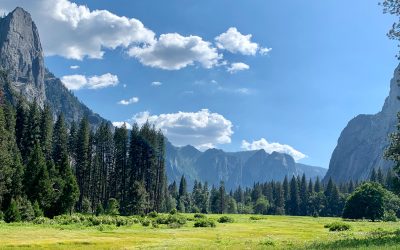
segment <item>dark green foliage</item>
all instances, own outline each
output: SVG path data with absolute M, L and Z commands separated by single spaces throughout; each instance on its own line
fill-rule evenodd
M 197 219 L 207 218 L 206 217 L 204 214 L 195 213 L 197 214 L 194 214 L 194 218 Z
M 119 215 L 119 202 L 114 198 L 110 198 L 108 201 L 108 205 L 106 210 L 106 214 L 111 215 Z
M 194 227 L 216 227 L 216 225 L 214 221 L 210 219 L 201 219 L 197 220 L 194 224 Z
M 5 222 L 9 223 L 12 222 L 17 222 L 21 221 L 21 217 L 17 202 L 13 199 L 12 199 L 9 205 L 9 206 L 5 212 L 4 217 Z
M 366 183 L 357 188 L 355 192 L 349 196 L 344 208 L 343 215 L 344 218 L 355 219 L 359 219 L 363 218 L 370 219 L 373 221 L 382 219 L 384 212 L 384 203 L 385 191 L 383 187 L 379 184 L 375 182 L 369 182 L 371 183 Z
M 234 221 L 235 220 L 231 217 L 227 216 L 223 216 L 219 218 L 218 221 L 220 223 L 233 223 Z
M 324 225 L 324 227 L 329 229 L 329 231 L 347 231 L 351 229 L 351 226 L 349 224 L 341 222 L 335 222 L 328 224 Z

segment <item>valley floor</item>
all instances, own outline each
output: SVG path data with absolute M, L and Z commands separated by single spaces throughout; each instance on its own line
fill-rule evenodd
M 144 227 L 138 223 L 132 226 L 110 227 L 88 227 L 77 225 L 38 225 L 27 223 L 0 224 L 0 249 L 128 249 L 177 249 L 263 249 L 267 248 L 300 249 L 351 249 L 355 248 L 368 249 L 400 249 L 400 241 L 399 222 L 369 222 L 365 221 L 347 222 L 353 228 L 349 231 L 341 232 L 331 232 L 323 225 L 336 221 L 341 221 L 341 218 L 325 218 L 278 216 L 257 216 L 258 220 L 251 220 L 251 215 L 228 215 L 235 219 L 234 223 L 222 224 L 218 222 L 215 228 L 194 228 L 191 220 L 184 227 L 177 229 Z M 208 215 L 209 218 L 217 219 L 222 215 Z M 187 213 L 187 217 L 194 216 Z

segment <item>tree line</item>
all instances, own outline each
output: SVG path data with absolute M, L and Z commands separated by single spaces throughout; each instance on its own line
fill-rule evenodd
M 256 183 L 251 187 L 243 188 L 239 186 L 238 189 L 227 191 L 222 181 L 218 187 L 214 186 L 209 187 L 207 182 L 203 183 L 195 181 L 192 191 L 188 193 L 186 179 L 182 175 L 179 185 L 174 181 L 168 188 L 170 198 L 178 211 L 184 212 L 221 213 L 263 214 L 284 215 L 313 216 L 341 216 L 347 200 L 350 194 L 352 194 L 361 183 L 351 181 L 347 183 L 336 184 L 330 179 L 326 184 L 321 182 L 317 177 L 315 181 L 308 179 L 304 174 L 301 176 L 292 176 L 292 178 L 287 177 L 281 182 L 277 181 L 273 181 L 262 183 Z M 396 177 L 392 169 L 385 173 L 380 169 L 372 171 L 370 181 L 378 183 L 389 190 L 393 190 Z
M 39 108 L 35 101 L 29 104 L 21 98 L 14 106 L 0 92 L 0 206 L 1 216 L 8 210 L 21 212 L 22 217 L 31 217 L 44 215 L 50 217 L 75 211 L 85 213 L 100 213 L 113 205 L 122 215 L 128 215 L 153 211 L 167 211 L 166 197 L 167 187 L 166 183 L 164 137 L 162 133 L 147 123 L 140 127 L 135 124 L 130 132 L 126 127 L 114 128 L 110 123 L 103 123 L 96 129 L 91 128 L 86 117 L 68 126 L 65 122 L 62 113 L 54 118 L 49 106 Z

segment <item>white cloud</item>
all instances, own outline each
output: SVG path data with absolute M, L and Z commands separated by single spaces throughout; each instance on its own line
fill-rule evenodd
M 245 35 L 241 34 L 235 27 L 230 27 L 226 32 L 221 34 L 215 38 L 216 42 L 218 48 L 227 50 L 230 52 L 235 53 L 239 53 L 245 55 L 254 55 L 256 54 L 258 49 L 259 49 L 259 45 L 257 43 L 251 42 L 252 35 L 251 34 Z
M 207 109 L 203 109 L 197 112 L 182 112 L 156 115 L 152 115 L 147 111 L 136 114 L 131 120 L 141 125 L 148 121 L 163 131 L 164 135 L 175 145 L 181 146 L 189 144 L 201 149 L 214 147 L 219 144 L 226 144 L 231 142 L 231 137 L 233 133 L 232 126 L 233 123 L 220 114 L 211 112 Z
M 120 126 L 121 128 L 124 124 L 127 129 L 132 129 L 132 125 L 128 124 L 130 123 L 124 122 L 112 122 L 113 126 L 120 128 Z
M 167 70 L 179 70 L 195 63 L 198 63 L 205 68 L 211 68 L 217 64 L 222 55 L 218 54 L 217 49 L 212 47 L 211 43 L 205 41 L 200 37 L 191 35 L 186 37 L 176 33 L 169 33 L 167 34 L 162 34 L 156 42 L 148 46 L 136 47 L 131 47 L 128 52 L 129 55 L 138 59 L 144 65 Z
M 139 98 L 137 97 L 133 97 L 127 100 L 122 100 L 118 102 L 118 104 L 125 105 L 127 105 L 137 103 L 139 102 Z
M 116 86 L 119 82 L 118 77 L 109 73 L 107 73 L 100 76 L 95 75 L 93 76 L 88 77 L 83 75 L 68 75 L 61 77 L 61 80 L 68 89 L 73 90 L 77 90 L 85 88 L 92 89 L 97 89 L 104 88 L 112 86 Z
M 77 65 L 73 65 L 69 67 L 71 68 L 69 69 L 78 69 L 81 67 Z
M 259 53 L 262 55 L 266 55 L 273 49 L 271 48 L 260 48 Z
M 247 70 L 251 67 L 250 66 L 246 64 L 241 62 L 236 62 L 238 63 L 232 63 L 227 69 L 228 72 L 232 74 L 237 72 L 240 71 Z
M 162 84 L 162 82 L 158 81 L 154 81 L 150 84 L 153 86 L 161 86 Z
M 268 153 L 276 152 L 283 153 L 290 155 L 297 161 L 307 157 L 306 155 L 295 149 L 291 146 L 290 145 L 282 144 L 276 142 L 270 143 L 264 138 L 259 139 L 261 140 L 255 141 L 251 143 L 244 140 L 242 142 L 241 148 L 245 150 L 258 150 L 263 149 Z
M 90 10 L 87 6 L 77 4 L 67 0 L 37 0 L 33 1 L 21 0 L 2 0 L 0 4 L 0 8 L 10 11 L 19 6 L 30 12 L 39 30 L 42 42 L 46 55 L 59 55 L 67 58 L 80 60 L 86 57 L 93 58 L 102 58 L 104 53 L 104 49 L 114 49 L 118 47 L 127 47 L 136 44 L 150 43 L 154 42 L 154 32 L 146 28 L 139 20 L 116 15 L 106 10 Z

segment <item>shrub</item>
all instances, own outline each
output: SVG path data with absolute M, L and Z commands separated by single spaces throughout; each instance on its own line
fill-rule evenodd
M 397 221 L 397 217 L 395 212 L 393 211 L 387 211 L 384 213 L 383 220 L 383 221 L 388 222 L 395 222 Z
M 155 211 L 153 211 L 147 214 L 147 216 L 151 218 L 156 218 L 158 215 L 159 214 Z
M 35 218 L 32 222 L 35 224 L 52 224 L 52 220 L 48 219 L 50 218 L 42 217 L 39 217 Z
M 349 224 L 341 222 L 334 222 L 332 223 L 331 223 L 324 225 L 324 227 L 329 229 L 329 231 L 347 231 L 351 229 L 351 226 Z
M 216 227 L 216 225 L 214 221 L 209 219 L 201 219 L 197 220 L 194 224 L 194 227 Z
M 176 214 L 177 212 L 177 210 L 178 209 L 174 208 L 170 210 L 172 211 L 168 212 L 172 215 Z
M 252 220 L 260 220 L 265 219 L 263 217 L 259 216 L 250 216 L 249 219 Z
M 194 213 L 194 218 L 197 219 L 203 219 L 207 217 L 203 214 L 196 213 L 195 215 Z
M 141 221 L 142 226 L 145 226 L 146 227 L 150 225 L 151 221 L 149 219 L 145 218 Z
M 234 221 L 234 219 L 230 217 L 227 216 L 223 216 L 219 218 L 218 221 L 220 223 L 233 223 Z

